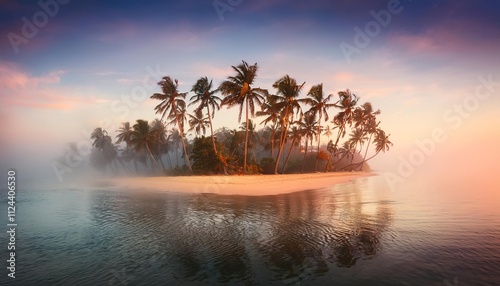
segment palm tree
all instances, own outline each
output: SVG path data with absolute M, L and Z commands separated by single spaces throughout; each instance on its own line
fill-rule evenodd
M 346 130 L 347 125 L 351 125 L 353 121 L 355 106 L 359 99 L 355 94 L 351 93 L 349 89 L 345 91 L 338 91 L 339 99 L 334 105 L 342 110 L 334 117 L 332 123 L 337 125 L 339 129 L 338 131 L 337 138 L 334 145 L 334 149 L 337 150 L 338 144 L 340 138 L 345 136 Z
M 112 138 L 108 135 L 107 131 L 99 127 L 94 130 L 91 135 L 91 139 L 94 139 L 93 146 L 101 152 L 102 156 L 104 156 L 106 165 L 110 164 L 110 168 L 115 174 L 117 170 L 113 168 L 113 164 L 118 154 L 118 150 L 117 146 L 112 143 Z M 122 164 L 124 163 L 120 161 Z
M 315 169 L 317 170 L 317 166 L 319 159 L 320 144 L 321 134 L 321 120 L 324 114 L 325 123 L 329 119 L 328 112 L 328 108 L 337 106 L 333 103 L 329 103 L 332 96 L 332 94 L 325 97 L 323 90 L 323 84 L 319 84 L 312 87 L 307 95 L 307 96 L 311 97 L 304 101 L 311 106 L 308 112 L 314 114 L 314 116 L 318 116 L 317 147 L 317 152 L 316 165 Z
M 160 120 L 156 118 L 150 124 L 150 130 L 153 140 L 153 152 L 159 159 L 161 165 L 165 171 L 165 169 L 162 158 L 162 154 L 167 150 L 168 142 L 167 128 L 164 123 Z
M 190 172 L 192 172 L 192 170 L 187 150 L 186 144 L 184 140 L 184 122 L 183 117 L 185 110 L 186 105 L 185 100 L 186 93 L 179 93 L 178 88 L 178 80 L 173 81 L 169 76 L 165 76 L 158 84 L 162 88 L 162 93 L 156 93 L 151 96 L 152 100 L 153 99 L 161 100 L 161 103 L 156 106 L 155 109 L 156 113 L 162 113 L 161 121 L 167 114 L 167 118 L 171 119 L 175 121 L 179 129 L 181 136 L 181 141 L 183 149 L 184 154 L 185 162 Z
M 297 121 L 296 123 L 298 126 L 301 132 L 302 136 L 305 140 L 305 152 L 303 160 L 302 171 L 303 173 L 307 157 L 308 147 L 308 142 L 310 141 L 312 145 L 312 141 L 313 139 L 317 134 L 316 135 L 317 129 L 317 123 L 315 120 L 314 116 L 311 114 L 305 114 L 302 119 L 301 121 Z
M 194 130 L 196 134 L 196 135 L 200 135 L 202 132 L 204 136 L 206 132 L 206 128 L 209 124 L 211 128 L 210 119 L 210 117 L 203 117 L 203 112 L 202 114 L 201 110 L 196 110 L 195 115 L 188 114 L 190 118 L 189 121 L 190 129 L 187 131 L 191 131 Z M 216 153 L 215 144 L 214 146 L 214 150 Z M 215 143 L 215 140 L 213 140 L 213 143 Z M 213 137 L 212 135 L 212 139 L 214 139 Z
M 244 105 L 245 106 L 246 128 L 244 154 L 243 173 L 246 173 L 247 167 L 248 135 L 249 112 L 253 118 L 255 114 L 255 104 L 263 105 L 264 97 L 267 93 L 267 91 L 259 88 L 253 88 L 252 85 L 254 82 L 258 68 L 257 63 L 250 66 L 244 60 L 242 63 L 237 66 L 231 66 L 236 73 L 236 76 L 231 76 L 221 84 L 219 89 L 225 97 L 222 101 L 222 105 L 226 105 L 229 107 L 239 105 L 240 109 L 239 110 L 238 122 L 241 122 L 241 118 Z
M 274 173 L 278 175 L 278 168 L 280 160 L 281 155 L 283 150 L 285 139 L 290 124 L 294 119 L 294 114 L 302 114 L 300 103 L 304 100 L 297 99 L 305 83 L 305 82 L 300 85 L 298 85 L 295 79 L 290 77 L 289 75 L 285 75 L 285 76 L 278 80 L 272 86 L 277 89 L 276 100 L 275 107 L 280 110 L 281 116 L 281 133 L 279 141 L 279 146 Z
M 260 140 L 258 133 L 254 130 L 256 130 L 256 125 L 251 118 L 250 120 L 249 118 L 249 122 L 243 122 L 240 127 L 241 130 L 245 132 L 245 134 L 248 132 L 248 148 L 252 150 L 253 156 L 255 162 L 257 160 L 256 156 L 255 151 L 256 146 Z M 248 130 L 247 129 L 248 126 Z
M 349 166 L 356 165 L 361 165 L 370 160 L 376 156 L 381 152 L 385 152 L 388 151 L 393 144 L 389 139 L 390 134 L 386 135 L 385 131 L 377 127 L 374 138 L 374 142 L 376 147 L 375 150 L 375 154 L 367 159 L 355 164 L 351 164 L 347 166 L 344 166 L 343 169 L 344 169 Z
M 274 95 L 268 94 L 265 101 L 262 106 L 262 110 L 256 113 L 257 116 L 266 116 L 266 118 L 260 123 L 266 125 L 271 122 L 270 130 L 271 130 L 270 142 L 271 146 L 271 157 L 275 158 L 274 157 L 274 151 L 275 135 L 277 130 L 279 126 L 278 123 L 280 122 L 281 114 L 279 109 L 277 108 L 276 103 L 277 97 Z
M 290 139 L 292 140 L 288 154 L 283 165 L 282 171 L 283 175 L 285 173 L 286 165 L 290 156 L 291 152 L 293 147 L 301 145 L 300 144 L 300 142 L 302 138 L 302 130 L 300 130 L 297 126 L 293 126 L 291 130 L 289 131 L 288 135 L 288 139 Z
M 151 150 L 151 146 L 155 144 L 154 142 L 156 141 L 155 136 L 152 131 L 147 121 L 140 119 L 134 124 L 130 142 L 135 147 L 133 147 L 136 152 L 140 152 L 146 150 L 150 156 L 151 159 L 156 165 L 160 171 L 163 171 L 161 167 L 158 163 L 153 154 Z
M 353 151 L 355 155 L 356 151 L 356 146 L 360 145 L 359 154 L 361 151 L 362 147 L 364 143 L 368 138 L 362 128 L 356 128 L 351 132 L 350 137 L 348 141 L 350 146 Z M 353 159 L 354 159 L 354 154 L 350 162 L 352 163 Z
M 367 153 L 370 146 L 372 140 L 372 136 L 376 133 L 377 128 L 380 123 L 376 121 L 376 116 L 380 114 L 380 110 L 374 111 L 372 106 L 370 102 L 363 103 L 361 107 L 356 109 L 354 119 L 356 123 L 355 125 L 356 127 L 361 126 L 361 127 L 365 133 L 370 135 L 368 139 L 368 143 L 363 157 L 363 161 L 366 159 Z
M 179 155 L 178 157 L 179 142 L 181 141 L 181 137 L 180 133 L 178 129 L 173 128 L 168 132 L 170 133 L 169 136 L 173 145 L 174 145 L 174 149 L 176 162 L 176 166 L 179 167 L 179 159 L 178 161 Z
M 212 120 L 214 116 L 216 110 L 219 110 L 220 108 L 221 99 L 214 94 L 218 92 L 218 89 L 212 90 L 212 80 L 209 81 L 207 77 L 202 77 L 194 84 L 191 91 L 196 94 L 190 98 L 190 102 L 189 106 L 200 103 L 195 113 L 196 114 L 204 108 L 206 108 L 207 111 L 210 128 L 213 146 L 215 154 L 217 154 L 217 151 L 213 128 Z
M 117 130 L 118 134 L 116 136 L 117 140 L 116 143 L 119 144 L 122 142 L 126 142 L 126 148 L 124 152 L 127 158 L 128 158 L 127 163 L 130 159 L 134 161 L 135 171 L 138 172 L 137 161 L 135 154 L 131 151 L 131 143 L 130 143 L 133 130 L 129 122 L 123 122 L 121 127 Z

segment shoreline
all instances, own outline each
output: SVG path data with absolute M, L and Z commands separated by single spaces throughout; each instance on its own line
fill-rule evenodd
M 188 193 L 195 194 L 200 193 L 230 195 L 260 196 L 286 194 L 300 191 L 327 188 L 337 184 L 347 183 L 358 178 L 373 176 L 378 174 L 371 172 L 334 172 L 328 173 L 287 174 L 283 175 L 246 175 L 242 176 L 234 175 L 226 176 L 222 175 L 202 176 L 183 176 L 141 177 L 135 177 L 117 178 L 106 181 L 112 189 L 127 189 L 148 190 L 177 193 Z

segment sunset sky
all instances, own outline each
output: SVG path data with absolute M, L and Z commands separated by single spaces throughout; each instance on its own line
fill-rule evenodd
M 384 1 L 341 0 L 337 1 L 233 0 L 199 1 L 69 1 L 41 0 L 49 6 L 43 8 L 35 1 L 5 0 L 0 5 L 0 119 L 1 173 L 13 166 L 21 172 L 52 175 L 50 164 L 52 158 L 63 154 L 65 143 L 84 141 L 91 130 L 108 122 L 107 129 L 113 134 L 121 122 L 139 119 L 153 120 L 155 102 L 148 97 L 159 90 L 155 84 L 164 75 L 179 79 L 181 91 L 189 91 L 198 77 L 207 76 L 217 85 L 232 74 L 230 66 L 239 64 L 243 60 L 261 66 L 255 85 L 274 91 L 271 84 L 286 73 L 306 84 L 303 97 L 312 85 L 323 83 L 326 93 L 336 93 L 347 88 L 381 111 L 381 127 L 389 133 L 394 144 L 393 150 L 373 161 L 374 169 L 396 172 L 400 158 L 408 158 L 418 147 L 417 143 L 430 138 L 436 128 L 442 130 L 446 139 L 437 145 L 421 166 L 441 166 L 442 158 L 458 156 L 473 164 L 487 165 L 500 158 L 496 149 L 500 144 L 500 3 L 494 0 Z M 238 126 L 236 110 L 224 109 L 216 114 L 214 124 L 231 128 Z M 482 155 L 484 161 L 468 154 Z

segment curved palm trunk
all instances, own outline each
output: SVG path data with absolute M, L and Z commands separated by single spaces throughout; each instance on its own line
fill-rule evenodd
M 280 144 L 277 156 L 275 168 L 274 174 L 278 174 L 278 171 L 279 163 L 283 147 L 284 147 L 284 140 L 287 133 L 288 127 L 288 122 L 284 122 L 286 123 L 282 124 L 282 128 L 280 138 Z M 284 116 L 284 120 L 288 120 L 289 112 L 289 108 L 287 105 L 285 111 Z
M 248 103 L 248 99 L 247 97 L 245 101 L 246 107 L 246 125 L 245 136 L 244 153 L 244 157 L 243 170 L 243 174 L 246 174 L 247 168 L 247 162 L 248 144 L 248 124 L 249 126 L 248 118 L 248 114 L 249 108 Z
M 292 149 L 294 146 L 294 144 L 296 140 L 296 138 L 293 138 L 292 143 L 289 149 L 289 151 L 284 163 L 282 170 L 282 174 L 286 173 L 285 172 L 286 165 L 289 159 Z
M 119 158 L 117 158 L 118 161 L 130 175 L 131 171 L 127 165 Z
M 351 164 L 343 167 L 341 170 L 345 169 L 347 167 L 354 165 L 357 167 L 359 165 L 363 164 L 368 161 L 375 157 L 376 156 L 381 152 L 379 151 L 377 152 L 372 156 L 367 159 L 362 161 L 358 163 Z
M 211 116 L 210 109 L 207 104 L 207 109 L 209 121 L 211 134 L 213 146 L 215 154 L 217 155 L 217 152 L 215 140 L 213 129 L 212 120 Z
M 146 141 L 146 147 L 151 159 L 152 159 L 152 160 L 158 168 L 161 172 L 162 170 L 162 168 L 161 167 L 156 160 L 153 155 L 151 151 L 148 143 Z
M 187 153 L 187 150 L 186 145 L 184 139 L 184 135 L 182 125 L 180 124 L 179 117 L 177 112 L 177 108 L 175 104 L 173 104 L 174 111 L 176 119 L 177 124 L 180 132 L 181 141 L 184 153 L 185 159 L 186 164 L 190 172 L 192 172 L 192 169 L 190 163 L 189 157 Z
M 365 161 L 367 154 L 371 141 L 373 133 L 371 133 L 369 138 L 368 143 L 366 148 L 365 153 L 363 157 L 363 161 L 361 162 L 365 162 Z M 361 164 L 360 171 L 362 170 L 362 166 Z

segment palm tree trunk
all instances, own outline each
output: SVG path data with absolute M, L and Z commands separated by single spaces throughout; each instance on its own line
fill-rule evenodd
M 208 119 L 209 117 L 210 128 L 212 140 L 214 151 L 217 156 L 217 151 L 216 146 L 214 134 L 213 130 L 212 121 L 210 110 L 210 109 L 207 104 Z
M 156 165 L 161 172 L 162 170 L 162 168 L 161 167 L 156 160 L 153 155 L 151 151 L 147 142 L 146 143 L 146 147 L 149 154 L 152 160 Z
M 246 107 L 246 126 L 245 137 L 244 154 L 243 173 L 244 174 L 246 174 L 247 168 L 247 161 L 248 143 L 248 124 L 249 126 L 248 118 L 248 114 L 249 108 L 248 103 L 248 99 L 247 97 L 245 101 Z
M 185 162 L 190 172 L 192 172 L 192 169 L 190 163 L 189 157 L 187 153 L 187 150 L 186 145 L 184 139 L 183 127 L 182 126 L 180 123 L 179 118 L 177 111 L 177 107 L 176 104 L 173 104 L 174 111 L 176 119 L 177 124 L 180 132 L 181 140 L 181 141 L 183 148 L 185 158 Z
M 161 153 L 158 157 L 158 161 L 159 161 L 162 167 L 164 173 L 166 173 L 165 165 L 164 164 L 162 158 L 162 156 Z
M 117 158 L 117 159 L 124 168 L 130 175 L 131 171 L 127 165 L 119 158 Z
M 292 149 L 294 146 L 294 144 L 296 140 L 295 136 L 292 141 L 292 143 L 289 149 L 289 151 L 284 163 L 282 170 L 282 174 L 286 173 L 285 172 L 286 165 L 290 156 Z
M 345 168 L 353 165 L 357 166 L 366 162 L 378 155 L 381 152 L 379 151 L 374 154 L 374 155 L 367 159 L 360 162 L 348 165 L 343 167 L 341 170 L 345 169 Z
M 363 157 L 363 162 L 365 161 L 367 154 L 371 141 L 373 133 L 370 133 L 370 135 L 368 143 L 366 148 L 365 153 Z M 360 170 L 361 171 L 362 169 L 362 164 Z
M 287 133 L 288 126 L 288 122 L 286 121 L 283 122 L 282 127 L 280 138 L 280 144 L 277 156 L 275 168 L 274 174 L 278 174 L 278 171 L 279 163 L 282 151 L 284 144 L 284 139 Z M 284 116 L 284 120 L 288 120 L 288 116 L 289 108 L 290 107 L 286 106 Z

